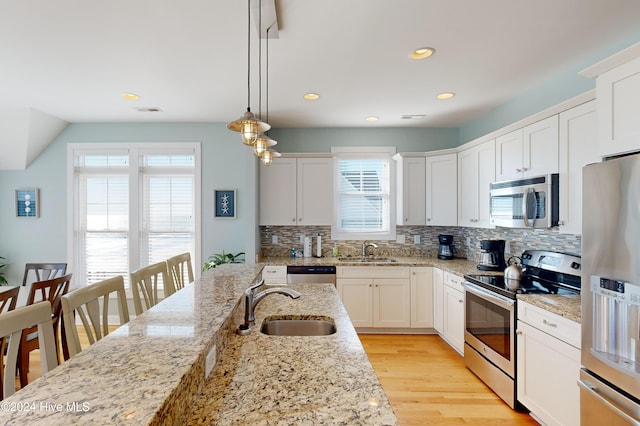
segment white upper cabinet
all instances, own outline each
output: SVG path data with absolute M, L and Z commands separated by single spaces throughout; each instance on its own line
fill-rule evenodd
M 426 157 L 426 224 L 434 226 L 457 226 L 457 154 L 453 153 Z
M 260 172 L 260 225 L 273 225 L 277 226 L 294 225 L 331 225 L 333 216 L 333 159 L 326 157 L 306 157 L 304 158 L 276 158 L 270 166 L 261 165 Z
M 640 150 L 640 58 L 632 61 L 617 67 L 601 75 L 597 79 L 596 89 L 598 104 L 599 145 L 599 153 L 603 156 L 607 156 Z
M 558 115 L 550 117 L 496 138 L 496 181 L 511 180 L 526 177 L 558 172 Z
M 491 227 L 490 221 L 489 196 L 490 183 L 495 182 L 495 140 L 491 140 L 458 153 L 458 226 Z
M 399 192 L 401 193 L 397 203 L 400 208 L 398 211 L 397 220 L 397 225 L 425 225 L 426 221 L 426 217 L 425 213 L 426 203 L 425 199 L 426 193 L 426 188 L 425 171 L 426 163 L 424 157 L 403 157 L 401 160 L 401 178 L 398 183 Z
M 582 212 L 582 167 L 600 160 L 597 149 L 597 134 L 596 101 L 594 100 L 561 113 L 559 117 L 559 126 L 560 130 L 559 139 L 559 215 L 560 231 L 566 233 L 581 234 Z

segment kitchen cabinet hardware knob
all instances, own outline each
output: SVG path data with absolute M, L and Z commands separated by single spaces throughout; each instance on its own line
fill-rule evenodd
M 427 218 L 427 222 L 431 221 L 431 218 Z
M 293 218 L 292 221 L 295 222 L 296 222 L 296 218 Z
M 546 319 L 543 319 L 543 324 L 548 326 L 550 327 L 557 328 L 557 324 L 548 322 Z
M 520 336 L 523 335 L 523 332 L 519 330 L 517 330 L 516 333 L 516 335 Z
M 518 168 L 514 170 L 517 170 L 515 171 L 519 173 L 522 172 L 522 169 Z
M 522 170 L 523 172 L 528 171 L 528 168 L 523 168 Z
M 463 300 L 461 299 L 460 298 L 459 303 L 463 303 Z
M 566 225 L 565 224 L 565 221 L 559 221 L 559 225 L 562 226 Z

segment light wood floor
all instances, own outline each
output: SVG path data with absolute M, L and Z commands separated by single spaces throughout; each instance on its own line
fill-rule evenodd
M 509 407 L 465 367 L 463 358 L 437 335 L 377 335 L 361 334 L 360 339 L 399 421 L 401 426 L 425 425 L 538 425 L 531 417 L 524 413 L 518 413 Z M 37 349 L 31 355 L 29 378 L 30 382 L 41 376 L 40 354 Z M 83 329 L 79 333 L 82 345 L 89 344 Z M 19 379 L 15 387 L 19 390 Z
M 538 425 L 529 415 L 512 410 L 472 373 L 465 367 L 463 358 L 437 335 L 375 335 L 361 334 L 360 339 L 401 425 L 467 425 L 471 424 L 486 425 Z

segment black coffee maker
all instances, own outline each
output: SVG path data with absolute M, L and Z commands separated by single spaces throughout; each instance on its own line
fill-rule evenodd
M 505 269 L 506 265 L 504 257 L 505 245 L 505 240 L 480 240 L 480 247 L 481 249 L 479 262 L 476 269 L 488 271 L 502 271 Z
M 448 260 L 453 259 L 456 251 L 455 246 L 453 243 L 453 235 L 439 235 L 438 238 L 439 244 L 438 257 L 439 259 Z

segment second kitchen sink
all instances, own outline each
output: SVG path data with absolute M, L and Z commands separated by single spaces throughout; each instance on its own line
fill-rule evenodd
M 337 260 L 344 262 L 365 263 L 394 263 L 398 261 L 396 259 L 388 258 L 366 257 L 341 257 Z

